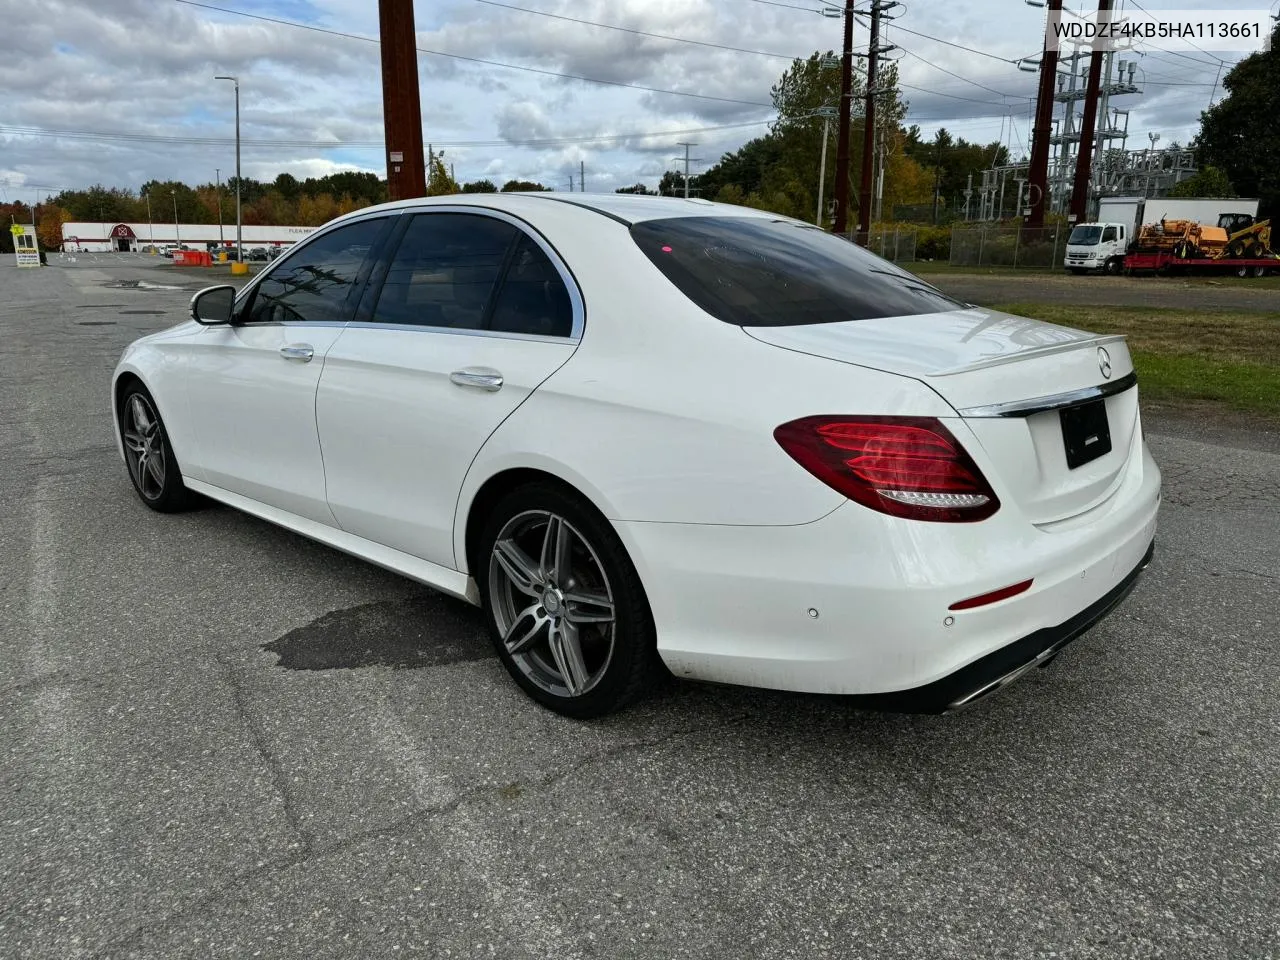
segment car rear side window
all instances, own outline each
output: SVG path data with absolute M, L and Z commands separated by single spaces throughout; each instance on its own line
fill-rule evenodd
M 311 240 L 274 268 L 257 286 L 245 322 L 341 322 L 347 319 L 349 297 L 367 257 L 386 222 L 386 218 L 371 218 L 337 228 Z
M 572 302 L 564 281 L 544 251 L 528 235 L 522 235 L 516 246 L 502 284 L 489 325 L 492 330 L 510 333 L 565 337 L 570 335 L 572 327 Z
M 852 243 L 818 229 L 787 221 L 728 216 L 676 218 L 644 221 L 630 227 L 633 239 L 670 282 L 702 309 L 721 320 L 738 326 L 789 326 L 925 314 L 959 309 L 965 306 L 911 274 Z
M 461 329 L 480 329 L 484 323 L 490 301 L 518 231 L 507 222 L 483 215 L 431 213 L 414 216 L 391 262 L 372 318 L 375 322 Z

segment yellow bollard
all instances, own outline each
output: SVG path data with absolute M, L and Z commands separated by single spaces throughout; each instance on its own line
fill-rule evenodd
M 249 270 L 247 263 L 239 262 L 238 261 L 231 264 L 231 275 L 243 275 L 248 274 Z

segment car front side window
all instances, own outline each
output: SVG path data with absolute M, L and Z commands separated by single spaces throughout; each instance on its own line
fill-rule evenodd
M 481 215 L 453 213 L 430 213 L 414 215 L 390 264 L 373 315 L 374 322 L 467 330 L 481 330 L 489 313 L 494 292 L 519 231 L 506 221 Z
M 241 322 L 252 323 L 309 322 L 342 322 L 347 319 L 353 291 L 360 280 L 360 274 L 386 222 L 386 218 L 373 218 L 346 225 L 318 236 L 271 270 L 257 286 Z

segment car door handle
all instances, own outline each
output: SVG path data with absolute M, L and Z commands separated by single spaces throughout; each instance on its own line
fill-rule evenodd
M 450 381 L 458 386 L 473 387 L 489 392 L 497 392 L 503 385 L 503 377 L 499 372 L 486 368 L 469 368 L 455 371 L 450 374 Z
M 279 349 L 280 354 L 286 359 L 293 360 L 299 360 L 304 362 L 308 362 L 314 357 L 314 349 L 310 344 L 300 343 L 283 345 Z

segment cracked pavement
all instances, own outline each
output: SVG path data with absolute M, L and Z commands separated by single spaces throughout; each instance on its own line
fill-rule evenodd
M 138 503 L 112 444 L 107 378 L 125 343 L 178 317 L 201 278 L 143 259 L 100 256 L 26 272 L 0 266 L 0 957 L 15 958 L 699 957 L 1021 958 L 1280 957 L 1280 643 L 1275 618 L 1280 550 L 1280 444 L 1203 423 L 1149 422 L 1149 440 L 1167 479 L 1157 558 L 1127 603 L 1050 666 L 964 714 L 938 718 L 862 713 L 837 700 L 678 683 L 623 715 L 581 724 L 544 712 L 518 692 L 491 653 L 477 612 L 405 580 L 220 506 L 160 517 Z M 131 278 L 180 289 L 104 287 Z

